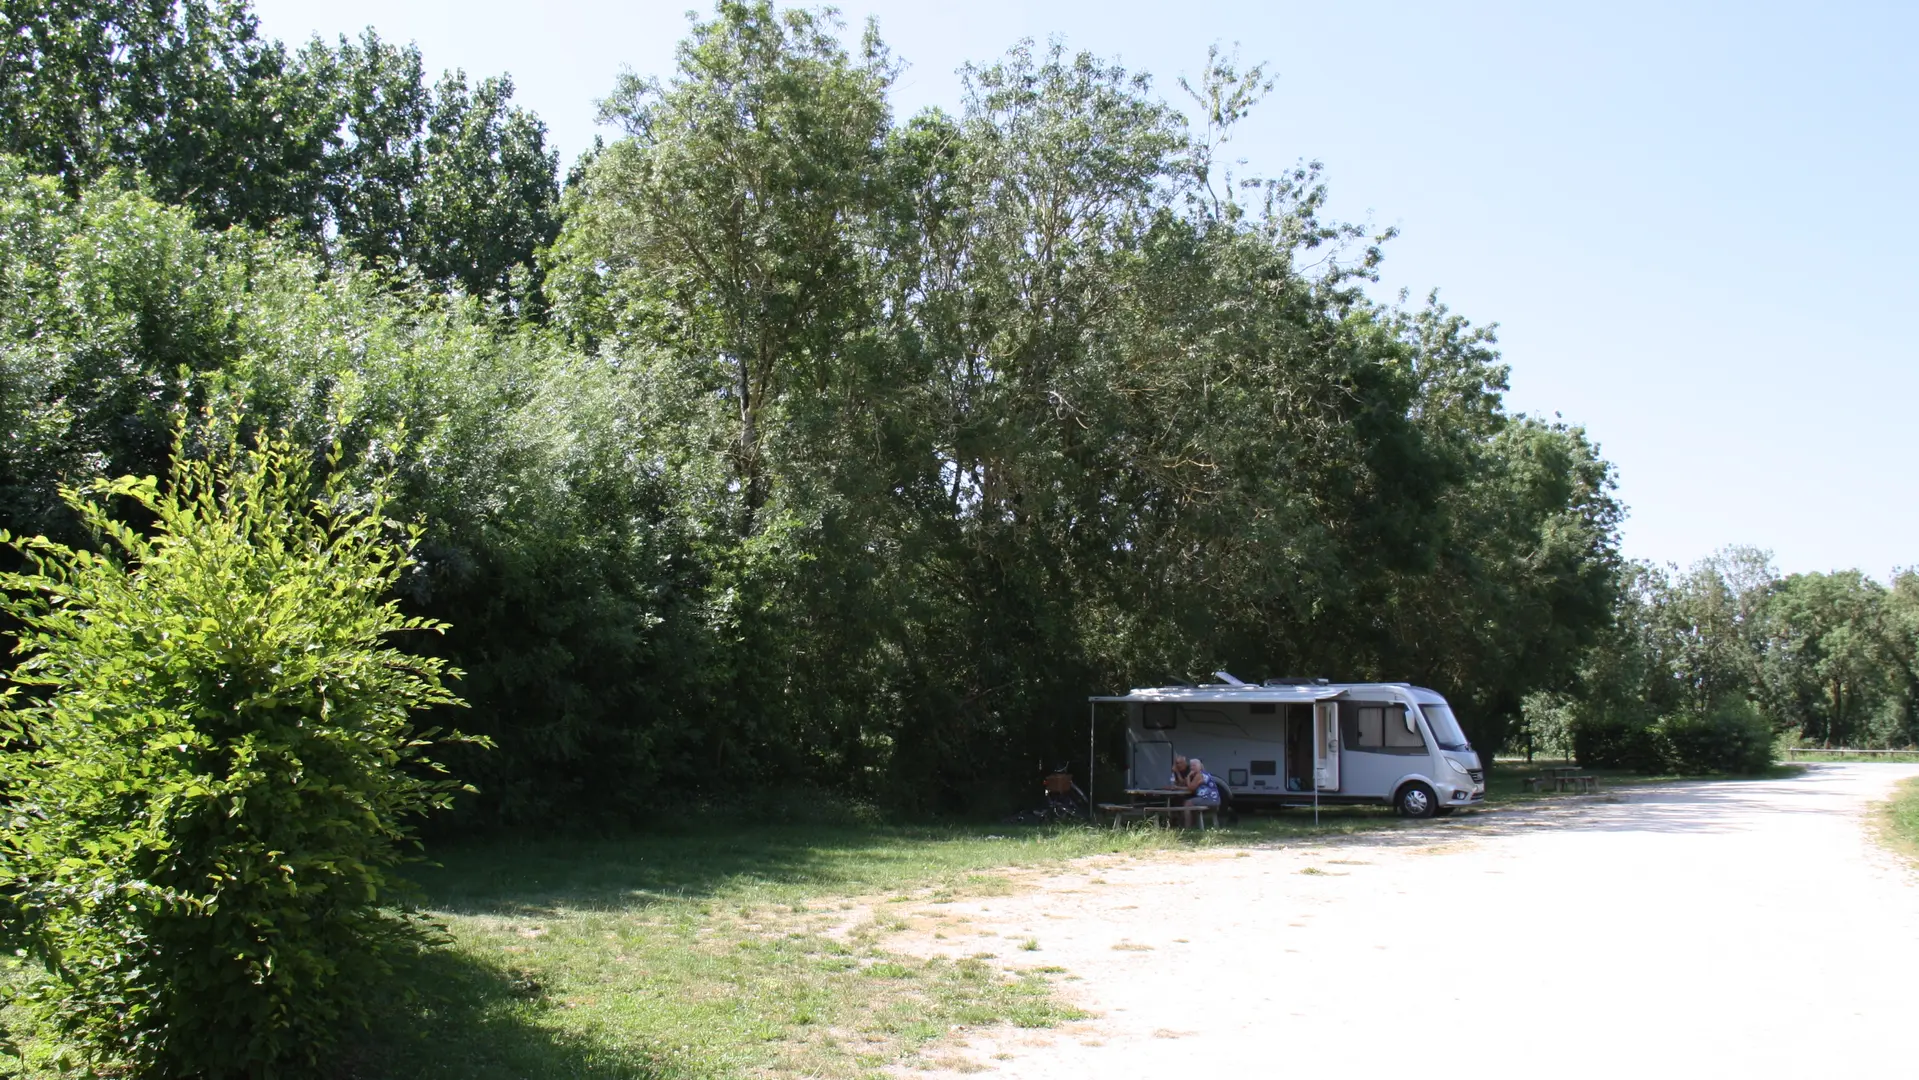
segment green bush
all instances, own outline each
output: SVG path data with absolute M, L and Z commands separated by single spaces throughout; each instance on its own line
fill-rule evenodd
M 1671 771 L 1684 774 L 1717 773 L 1752 773 L 1764 770 L 1774 763 L 1774 733 L 1770 725 L 1749 702 L 1739 698 L 1723 701 L 1706 714 L 1679 713 L 1663 717 L 1656 728 L 1665 764 Z
M 1575 760 L 1588 767 L 1625 769 L 1643 772 L 1656 772 L 1663 763 L 1660 744 L 1653 726 L 1639 715 L 1619 711 L 1595 711 L 1576 716 L 1571 726 L 1571 743 Z
M 363 1016 L 370 986 L 397 951 L 417 946 L 422 928 L 391 908 L 411 816 L 445 804 L 455 788 L 424 755 L 435 740 L 409 723 L 413 710 L 459 703 L 442 685 L 443 664 L 390 647 L 389 634 L 441 628 L 403 615 L 384 597 L 410 562 L 414 535 L 401 537 L 383 516 L 384 486 L 357 495 L 330 481 L 315 499 L 307 457 L 283 442 L 216 440 L 209 461 L 189 460 L 177 427 L 170 483 L 122 478 L 63 495 L 105 549 L 98 553 L 0 533 L 26 560 L 27 571 L 0 575 L 7 610 L 19 621 L 17 686 L 7 692 L 0 781 L 9 797 L 0 854 L 0 907 L 12 936 L 43 969 L 31 994 L 53 1030 L 97 1066 L 142 1077 L 290 1076 L 312 1070 L 341 1029 Z M 111 514 L 127 506 L 143 528 Z

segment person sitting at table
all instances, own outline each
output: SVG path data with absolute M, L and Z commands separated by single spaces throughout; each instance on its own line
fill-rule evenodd
M 1185 787 L 1193 794 L 1185 801 L 1185 805 L 1219 808 L 1222 801 L 1221 790 L 1215 777 L 1204 769 L 1203 761 L 1193 757 L 1188 763 Z
M 1173 759 L 1171 777 L 1167 787 L 1174 789 L 1191 790 L 1188 783 L 1189 763 L 1187 756 L 1176 754 Z

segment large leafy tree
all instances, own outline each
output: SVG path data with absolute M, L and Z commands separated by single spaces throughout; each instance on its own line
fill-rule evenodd
M 835 367 L 866 319 L 861 230 L 880 198 L 881 150 L 889 116 L 884 94 L 891 75 L 886 58 L 870 34 L 861 57 L 849 56 L 821 16 L 760 3 L 726 2 L 712 21 L 697 24 L 678 52 L 678 74 L 668 83 L 627 74 L 603 106 L 602 117 L 630 133 L 599 156 L 586 172 L 565 252 L 577 277 L 613 294 L 626 319 L 646 320 L 646 336 L 670 349 L 696 388 L 723 399 L 728 468 L 738 496 L 737 529 L 750 536 L 770 495 L 768 449 L 793 397 L 839 388 Z M 614 328 L 586 319 L 577 329 L 589 340 Z
M 1888 589 L 1857 571 L 1792 575 L 1769 585 L 1761 636 L 1753 657 L 1755 689 L 1781 726 L 1796 728 L 1806 739 L 1840 746 L 1887 741 L 1910 735 L 1906 720 L 1910 638 L 1903 633 Z
M 683 480 L 684 512 L 708 541 L 707 619 L 710 635 L 735 644 L 702 658 L 711 704 L 693 733 L 709 773 L 745 756 L 770 755 L 795 771 L 794 745 L 835 745 L 811 720 L 851 694 L 851 686 L 801 697 L 791 677 L 804 667 L 850 675 L 847 654 L 828 655 L 839 641 L 855 658 L 870 640 L 871 620 L 827 614 L 873 607 L 858 574 L 837 557 L 867 541 L 859 520 L 872 505 L 835 498 L 836 480 L 866 458 L 844 434 L 873 421 L 874 395 L 889 393 L 871 365 L 870 219 L 881 203 L 888 61 L 870 34 L 858 56 L 846 52 L 823 15 L 726 2 L 683 43 L 671 81 L 624 77 L 602 114 L 631 133 L 595 157 L 573 190 L 566 233 L 554 250 L 555 312 L 574 341 L 605 356 L 649 387 L 646 457 L 663 463 Z M 802 564 L 815 570 L 796 586 Z
M 356 41 L 343 39 L 333 48 L 315 40 L 301 54 L 302 65 L 331 95 L 338 126 L 325 167 L 320 205 L 341 249 L 371 264 L 414 272 L 428 282 L 457 287 L 471 296 L 493 295 L 538 304 L 540 296 L 535 254 L 556 237 L 559 228 L 557 155 L 545 147 L 545 126 L 536 116 L 512 104 L 513 83 L 499 76 L 470 86 L 464 72 L 452 72 L 430 87 L 417 48 L 391 45 L 369 30 Z
M 905 650 L 892 682 L 912 720 L 889 733 L 911 771 L 940 773 L 949 791 L 962 791 L 1028 754 L 1050 752 L 1056 724 L 1034 723 L 1035 716 L 1060 716 L 1072 687 L 1094 678 L 1081 636 L 1090 570 L 1113 556 L 1133 503 L 1115 503 L 1110 465 L 1127 454 L 1127 358 L 1111 338 L 1143 261 L 1139 248 L 1167 205 L 1161 186 L 1182 144 L 1175 116 L 1126 71 L 1056 47 L 1042 52 L 1022 45 L 999 64 L 967 71 L 968 95 L 960 117 L 926 114 L 894 137 L 895 174 L 903 183 L 886 271 L 889 337 L 917 385 L 895 402 L 900 429 L 915 436 L 894 480 L 891 528 L 915 557 L 885 569 L 893 589 L 918 599 L 896 636 Z M 966 756 L 964 746 L 1000 747 L 997 754 Z

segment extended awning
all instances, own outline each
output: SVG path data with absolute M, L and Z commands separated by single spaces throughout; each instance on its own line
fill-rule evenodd
M 1190 687 L 1135 688 L 1125 695 L 1088 697 L 1089 703 L 1168 703 L 1179 704 L 1202 703 L 1308 703 L 1335 698 L 1347 692 L 1347 686 L 1310 684 L 1267 685 L 1249 684 L 1218 684 Z
M 1355 684 L 1301 683 L 1253 684 L 1236 682 L 1170 687 L 1136 688 L 1123 695 L 1089 696 L 1088 771 L 1088 793 L 1094 790 L 1092 782 L 1097 760 L 1097 738 L 1098 705 L 1112 703 L 1162 703 L 1175 705 L 1233 703 L 1287 703 L 1310 704 L 1338 697 L 1355 688 Z

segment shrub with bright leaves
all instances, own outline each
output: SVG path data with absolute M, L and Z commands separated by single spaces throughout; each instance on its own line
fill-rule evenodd
M 1774 764 L 1774 730 L 1752 704 L 1741 698 L 1727 698 L 1703 715 L 1687 712 L 1673 714 L 1660 720 L 1657 730 L 1667 767 L 1681 774 L 1729 773 L 1744 774 L 1761 772 Z
M 71 1046 L 100 1067 L 147 1077 L 301 1075 L 320 1064 L 327 1047 L 365 1010 L 369 988 L 397 953 L 424 941 L 419 925 L 394 908 L 395 872 L 412 849 L 409 818 L 448 803 L 457 787 L 426 755 L 436 735 L 412 727 L 416 710 L 456 705 L 442 662 L 393 648 L 392 635 L 442 628 L 402 614 L 387 595 L 408 563 L 415 537 L 384 518 L 384 487 L 354 493 L 335 480 L 315 489 L 308 455 L 284 442 L 218 440 L 205 460 L 191 460 L 178 433 L 169 483 L 124 477 L 63 494 L 100 541 L 101 552 L 0 535 L 24 557 L 25 571 L 0 575 L 7 610 L 20 624 L 0 765 L 5 831 L 0 836 L 0 912 L 10 936 L 42 969 L 32 995 Z M 139 525 L 112 512 L 127 507 Z

